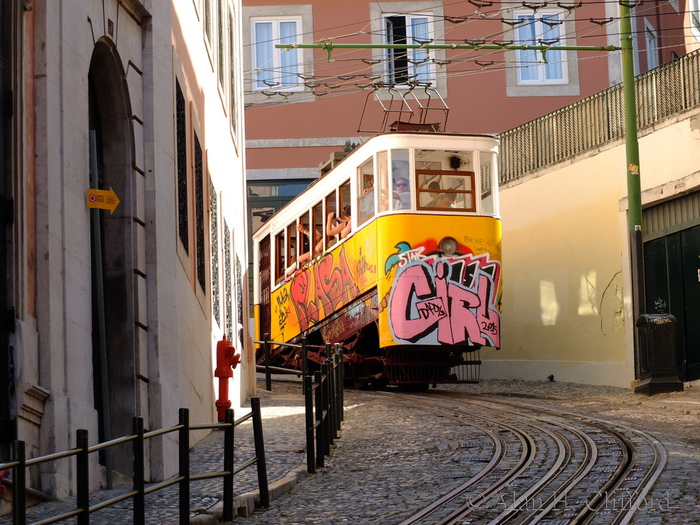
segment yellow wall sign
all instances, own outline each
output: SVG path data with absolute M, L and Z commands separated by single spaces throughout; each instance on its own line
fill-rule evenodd
M 108 190 L 87 189 L 87 204 L 88 208 L 105 209 L 113 213 L 117 206 L 119 205 L 120 201 L 116 195 L 112 188 Z

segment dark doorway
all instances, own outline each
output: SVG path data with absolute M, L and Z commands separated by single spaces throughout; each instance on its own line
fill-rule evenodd
M 673 314 L 677 321 L 677 363 L 680 380 L 687 381 L 700 379 L 700 306 L 700 226 L 696 226 L 644 243 L 645 269 L 646 307 L 648 313 L 659 314 Z
M 131 422 L 136 413 L 135 391 L 136 387 L 133 264 L 134 243 L 131 207 L 133 142 L 128 91 L 121 62 L 111 42 L 99 41 L 93 53 L 89 73 L 89 96 L 91 151 L 91 173 L 90 188 L 106 190 L 113 189 L 121 202 L 113 213 L 105 210 L 91 210 L 93 309 L 93 357 L 95 405 L 99 415 L 100 440 L 110 439 L 131 433 Z M 115 451 L 111 464 L 113 470 L 130 475 L 132 467 L 129 451 Z

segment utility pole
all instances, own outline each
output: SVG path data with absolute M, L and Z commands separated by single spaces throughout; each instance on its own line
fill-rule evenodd
M 633 38 L 630 15 L 631 11 L 630 4 L 622 0 L 620 5 L 621 61 L 623 77 L 623 96 L 625 112 L 625 133 L 627 177 L 628 211 L 627 221 L 630 247 L 632 275 L 633 315 L 635 321 L 645 310 L 643 258 L 641 189 L 640 177 L 638 135 L 636 112 L 636 100 L 634 74 L 633 45 Z M 638 344 L 635 340 L 635 358 L 638 354 Z

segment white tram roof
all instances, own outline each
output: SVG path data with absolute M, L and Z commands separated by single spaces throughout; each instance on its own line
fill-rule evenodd
M 495 135 L 481 134 L 467 134 L 431 132 L 390 132 L 373 137 L 354 150 L 328 173 L 311 183 L 307 189 L 278 211 L 253 233 L 253 239 L 257 241 L 272 231 L 276 231 L 297 218 L 311 206 L 322 199 L 349 178 L 353 180 L 352 176 L 357 168 L 379 151 L 414 148 L 419 149 L 443 151 L 456 151 L 473 150 L 498 152 L 499 140 Z

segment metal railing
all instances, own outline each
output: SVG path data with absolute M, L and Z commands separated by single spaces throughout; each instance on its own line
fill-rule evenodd
M 301 350 L 302 369 L 301 374 L 303 378 L 302 386 L 305 399 L 306 440 L 307 458 L 307 473 L 314 474 L 317 468 L 323 468 L 325 464 L 325 455 L 329 455 L 331 444 L 338 438 L 344 416 L 344 375 L 343 354 L 340 344 L 325 344 L 325 361 L 319 364 L 320 370 L 315 371 L 313 376 L 307 373 L 309 366 L 307 338 L 303 337 L 300 344 L 284 343 L 269 340 L 269 334 L 265 334 L 263 340 L 253 342 L 263 346 L 264 362 L 263 368 L 266 378 L 266 389 L 271 391 L 271 373 L 275 371 L 285 373 L 297 373 L 299 371 L 270 366 L 270 347 L 274 345 L 280 347 L 297 348 Z
M 500 134 L 501 144 L 501 164 L 500 183 L 504 184 L 518 179 L 524 175 L 624 137 L 624 108 L 622 86 L 618 84 L 537 119 Z M 695 51 L 636 77 L 635 82 L 637 120 L 639 131 L 650 127 L 664 119 L 700 105 L 700 51 Z
M 143 417 L 133 417 L 133 434 L 88 447 L 88 430 L 77 429 L 76 448 L 36 458 L 26 459 L 24 441 L 15 441 L 13 445 L 12 462 L 0 464 L 0 470 L 12 469 L 12 485 L 13 489 L 12 512 L 13 525 L 26 525 L 26 473 L 28 467 L 65 458 L 76 457 L 76 509 L 60 515 L 34 523 L 34 525 L 46 525 L 77 516 L 77 525 L 89 525 L 92 513 L 128 499 L 133 499 L 133 524 L 146 525 L 145 496 L 176 484 L 179 484 L 179 524 L 185 525 L 190 523 L 190 482 L 223 477 L 223 521 L 233 521 L 233 476 L 253 464 L 257 465 L 261 507 L 269 507 L 269 496 L 260 404 L 260 399 L 254 396 L 251 400 L 251 412 L 235 421 L 233 409 L 226 409 L 226 421 L 215 424 L 189 424 L 189 409 L 180 408 L 178 425 L 169 428 L 144 432 Z M 89 454 L 131 442 L 133 447 L 133 486 L 131 491 L 91 506 L 89 490 Z M 145 481 L 145 440 L 172 433 L 178 432 L 179 476 L 147 487 Z M 220 429 L 224 431 L 223 471 L 190 475 L 190 431 Z M 256 456 L 234 469 L 234 428 L 252 418 Z
M 334 355 L 321 365 L 321 370 L 315 372 L 313 377 L 309 375 L 304 376 L 307 456 L 307 473 L 315 473 L 317 467 L 322 469 L 325 465 L 325 456 L 330 454 L 330 448 L 334 440 L 338 438 L 344 416 L 344 395 L 343 384 L 344 378 L 341 346 L 336 343 Z M 330 355 L 331 344 L 327 344 L 327 355 Z

